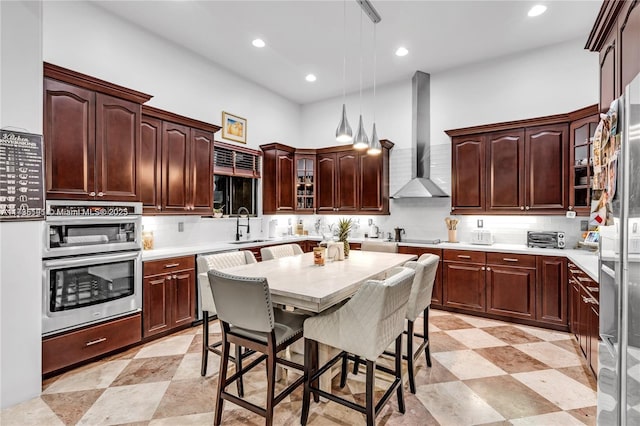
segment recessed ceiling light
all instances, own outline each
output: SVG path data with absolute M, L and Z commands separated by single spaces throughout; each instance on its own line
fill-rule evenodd
M 403 57 L 401 56 L 405 56 L 410 52 L 404 47 L 399 47 L 395 52 L 396 56 Z
M 261 39 L 257 38 L 252 41 L 252 45 L 255 47 L 260 48 L 265 47 L 266 43 Z
M 314 74 L 309 74 L 304 78 L 309 82 L 315 82 L 317 78 L 316 77 Z
M 528 15 L 530 17 L 535 17 L 540 15 L 544 13 L 547 9 L 548 8 L 544 5 L 535 5 L 529 10 Z

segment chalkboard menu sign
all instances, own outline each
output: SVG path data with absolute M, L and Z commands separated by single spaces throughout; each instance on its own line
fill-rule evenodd
M 42 136 L 40 135 L 7 130 L 0 130 L 0 221 L 11 220 L 42 220 L 45 214 L 44 203 Z

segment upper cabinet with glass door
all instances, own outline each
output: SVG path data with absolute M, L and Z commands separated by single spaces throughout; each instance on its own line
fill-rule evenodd
M 296 195 L 296 211 L 303 213 L 303 212 L 314 213 L 315 209 L 315 155 L 300 155 L 296 154 L 295 159 L 296 187 L 295 185 Z
M 592 197 L 593 155 L 593 137 L 599 121 L 598 108 L 597 104 L 575 113 L 583 113 L 589 115 L 571 122 L 570 127 L 570 169 L 569 210 L 573 210 L 579 215 L 589 215 Z

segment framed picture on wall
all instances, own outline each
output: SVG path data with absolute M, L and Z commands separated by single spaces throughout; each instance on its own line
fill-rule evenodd
M 223 111 L 222 114 L 222 136 L 223 138 L 242 143 L 246 143 L 247 122 L 246 119 Z

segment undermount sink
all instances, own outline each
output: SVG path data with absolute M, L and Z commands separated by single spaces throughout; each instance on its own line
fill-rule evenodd
M 230 244 L 242 244 L 253 243 L 264 242 L 267 240 L 263 239 L 254 239 L 250 240 L 246 240 L 236 241 L 230 242 Z

